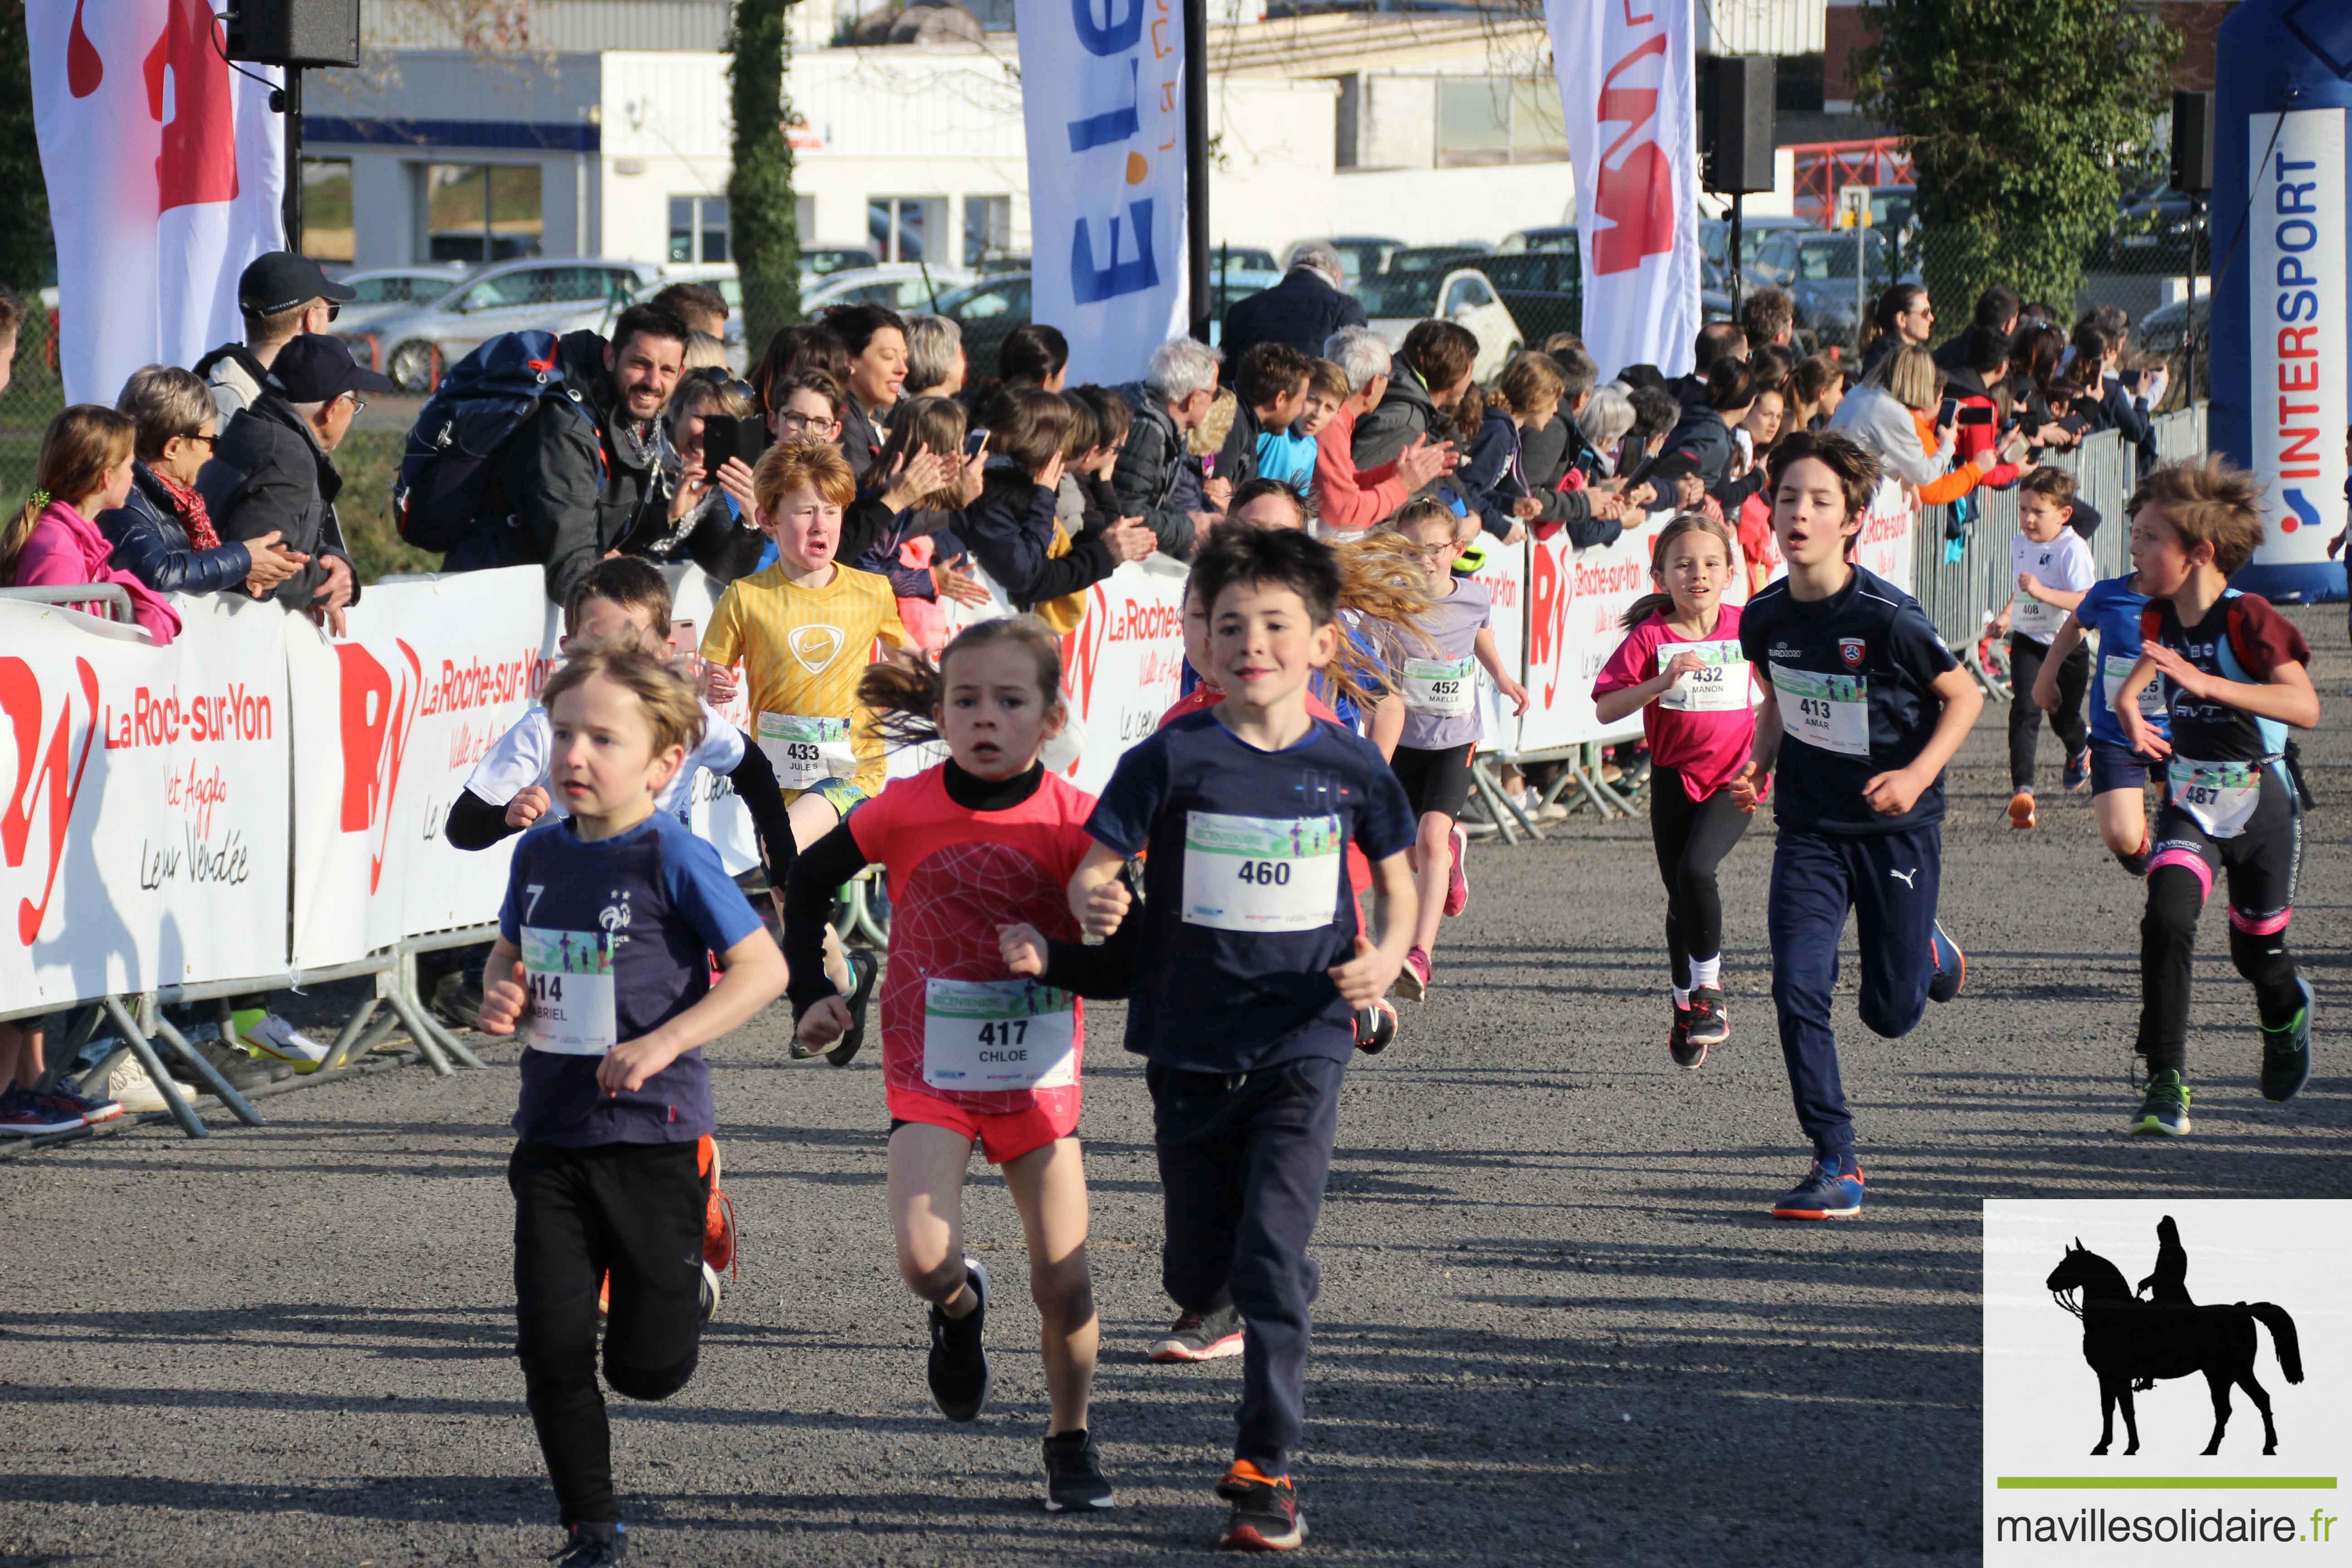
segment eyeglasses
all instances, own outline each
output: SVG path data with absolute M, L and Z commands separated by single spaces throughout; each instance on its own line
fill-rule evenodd
M 218 438 L 216 433 L 207 432 L 185 432 L 179 438 L 194 443 L 200 442 L 205 445 L 208 449 L 216 450 Z
M 837 418 L 812 416 L 787 409 L 778 412 L 777 419 L 780 426 L 786 429 L 804 429 L 818 433 L 831 433 L 840 429 Z
M 367 399 L 355 394 L 348 392 L 340 395 L 351 397 L 354 417 L 368 406 Z
M 759 400 L 754 389 L 749 382 L 736 376 L 725 367 L 709 366 L 688 373 L 684 379 L 704 381 L 715 388 L 730 392 L 756 404 Z

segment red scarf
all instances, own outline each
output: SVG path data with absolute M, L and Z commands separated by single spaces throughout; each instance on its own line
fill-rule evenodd
M 193 489 L 182 487 L 157 470 L 150 468 L 150 472 L 171 501 L 189 537 L 192 547 L 202 552 L 221 548 L 221 542 L 210 520 L 203 497 Z

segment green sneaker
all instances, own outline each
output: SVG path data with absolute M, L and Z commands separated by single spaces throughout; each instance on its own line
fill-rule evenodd
M 2315 995 L 2307 981 L 2298 974 L 2297 984 L 2304 997 L 2304 1005 L 2289 1024 L 2277 1029 L 2262 1026 L 2263 1052 L 2260 1084 L 2263 1098 L 2276 1102 L 2292 1099 L 2306 1083 L 2310 1068 L 2310 1023 Z
M 2179 1137 L 2188 1134 L 2192 1127 L 2188 1111 L 2192 1094 L 2177 1069 L 2162 1069 L 2150 1075 L 2140 1108 L 2127 1126 L 2126 1132 Z

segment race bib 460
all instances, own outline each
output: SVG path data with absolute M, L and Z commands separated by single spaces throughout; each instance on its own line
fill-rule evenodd
M 1187 923 L 1235 931 L 1291 931 L 1314 930 L 1335 919 L 1343 846 L 1341 821 L 1337 816 L 1267 819 L 1191 810 L 1186 816 L 1182 918 Z

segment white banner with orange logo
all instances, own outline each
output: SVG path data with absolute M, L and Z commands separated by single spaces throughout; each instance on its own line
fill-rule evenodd
M 238 597 L 182 599 L 183 638 L 160 649 L 137 632 L 65 609 L 0 600 L 0 1007 L 55 1003 L 205 980 L 283 973 L 287 959 L 289 722 L 282 609 Z
M 302 618 L 286 617 L 284 641 L 296 729 L 292 959 L 305 968 L 346 962 L 409 936 L 493 920 L 505 890 L 511 840 L 483 852 L 457 850 L 442 836 L 451 805 L 483 752 L 524 714 L 552 671 L 559 621 L 542 598 L 536 567 L 375 585 L 349 611 L 349 637 L 331 640 Z

